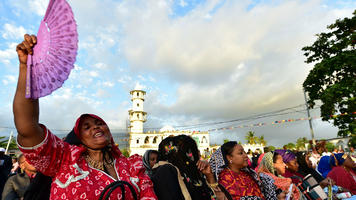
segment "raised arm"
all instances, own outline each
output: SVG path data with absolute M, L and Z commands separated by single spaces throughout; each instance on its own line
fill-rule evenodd
M 15 125 L 18 133 L 18 137 L 17 139 L 20 145 L 26 147 L 32 147 L 38 144 L 43 140 L 45 135 L 43 131 L 38 122 L 39 118 L 39 106 L 38 99 L 29 99 L 25 98 L 26 80 L 27 64 L 27 60 L 28 54 L 33 54 L 33 48 L 36 44 L 37 40 L 36 36 L 26 34 L 24 37 L 24 41 L 18 45 L 17 44 L 16 50 L 18 55 L 19 61 L 19 74 L 17 87 L 13 103 L 13 110 Z

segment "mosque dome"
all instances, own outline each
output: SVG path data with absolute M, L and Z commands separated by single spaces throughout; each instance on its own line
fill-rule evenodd
M 171 132 L 176 130 L 172 127 L 173 126 L 168 125 L 165 126 L 160 129 L 160 132 Z

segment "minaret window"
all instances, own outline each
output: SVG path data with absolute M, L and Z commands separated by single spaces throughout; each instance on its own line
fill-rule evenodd
M 146 144 L 149 143 L 149 139 L 148 135 L 145 139 L 144 143 Z
M 139 114 L 137 114 L 137 118 L 139 119 Z
M 139 97 L 139 93 L 137 91 L 137 97 Z
M 137 103 L 137 107 L 139 107 L 139 103 Z
M 137 145 L 139 143 L 139 139 L 137 139 L 136 143 L 137 141 Z
M 202 143 L 207 143 L 207 140 L 205 136 L 203 136 L 202 141 Z

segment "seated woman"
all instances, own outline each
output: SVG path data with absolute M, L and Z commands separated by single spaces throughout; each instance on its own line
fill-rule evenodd
M 293 183 L 297 185 L 297 184 L 302 182 L 303 176 L 302 174 L 298 173 L 299 167 L 296 156 L 292 151 L 288 150 L 287 150 L 278 149 L 274 151 L 276 152 L 282 156 L 283 160 L 283 161 L 286 165 L 285 173 L 283 174 L 282 175 L 282 176 L 287 178 L 291 178 Z
M 310 154 L 309 154 L 306 152 L 298 152 L 296 153 L 297 161 L 299 166 L 298 169 L 298 173 L 302 175 L 304 176 L 302 177 L 308 176 L 306 175 L 311 174 L 313 177 L 317 182 L 321 182 L 324 178 L 312 167 L 312 164 L 310 160 L 309 161 Z
M 223 185 L 230 194 L 234 200 L 245 199 L 277 199 L 277 192 L 280 199 L 284 199 L 286 195 L 282 191 L 278 192 L 276 186 L 272 183 L 275 181 L 271 178 L 262 174 L 259 176 L 255 171 L 248 167 L 248 158 L 246 153 L 241 145 L 234 141 L 230 141 L 222 145 L 212 156 L 211 160 L 209 161 L 212 167 L 214 173 L 218 176 L 218 180 L 219 184 Z
M 356 174 L 354 170 L 356 169 L 356 163 L 352 161 L 351 157 L 348 155 L 343 153 L 340 153 L 336 154 L 331 154 L 330 159 L 330 163 L 332 167 L 332 170 L 328 173 L 327 177 L 328 177 L 335 181 L 335 184 L 344 188 L 348 190 L 353 194 L 351 195 L 356 195 Z
M 304 152 L 297 152 L 296 155 L 297 160 L 298 164 L 298 174 L 302 175 L 303 178 L 308 175 L 310 174 L 319 184 L 322 188 L 326 187 L 327 186 L 331 183 L 333 185 L 334 185 L 334 181 L 329 178 L 323 178 L 323 176 L 318 172 L 314 169 L 313 170 L 312 165 L 309 159 L 309 154 L 308 154 Z
M 181 199 L 190 200 L 188 199 L 197 200 L 226 199 L 225 195 L 218 187 L 211 170 L 209 163 L 201 161 L 200 158 L 199 151 L 195 142 L 191 137 L 184 135 L 173 137 L 166 137 L 159 145 L 159 161 L 153 168 L 153 174 L 152 179 L 158 199 L 167 200 L 183 200 Z
M 146 173 L 150 178 L 152 175 L 152 167 L 157 163 L 158 159 L 158 151 L 154 150 L 147 150 L 143 156 L 143 164 L 146 169 Z
M 276 186 L 284 191 L 288 191 L 289 188 L 291 184 L 293 184 L 291 179 L 290 178 L 286 178 L 281 175 L 285 173 L 285 168 L 286 164 L 283 161 L 283 160 L 282 156 L 275 152 L 269 152 L 264 155 L 259 167 L 259 172 L 267 175 L 274 179 L 274 183 Z M 293 199 L 299 199 L 301 195 L 300 196 L 299 191 L 295 185 L 293 185 L 292 191 L 293 195 Z
M 76 122 L 72 134 L 77 138 L 79 142 L 78 146 L 70 144 L 61 140 L 49 131 L 46 126 L 39 124 L 39 103 L 38 99 L 25 99 L 27 61 L 28 53 L 32 54 L 37 38 L 26 34 L 23 42 L 18 45 L 16 49 L 20 62 L 20 66 L 18 83 L 13 105 L 13 110 L 15 123 L 18 133 L 17 141 L 20 149 L 23 153 L 30 164 L 45 175 L 52 177 L 50 200 L 61 199 L 98 199 L 100 195 L 106 186 L 118 180 L 127 182 L 132 185 L 139 199 L 157 199 L 154 193 L 152 183 L 149 178 L 144 172 L 144 168 L 142 164 L 142 158 L 136 155 L 129 158 L 125 158 L 115 144 L 108 126 L 100 117 L 92 114 L 85 114 L 80 116 Z M 113 199 L 121 199 L 122 195 L 120 190 L 116 190 L 109 196 Z M 125 186 L 125 199 L 134 199 L 128 186 Z
M 331 170 L 330 160 L 330 156 L 322 156 L 318 164 L 316 170 L 317 168 L 317 171 L 324 177 L 322 178 L 326 178 L 328 174 Z

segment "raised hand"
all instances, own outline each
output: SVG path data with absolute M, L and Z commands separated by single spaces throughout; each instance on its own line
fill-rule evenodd
M 24 41 L 17 45 L 16 49 L 18 56 L 20 64 L 24 64 L 25 65 L 27 64 L 27 60 L 28 54 L 33 55 L 33 48 L 37 42 L 37 38 L 35 35 L 31 35 L 25 34 L 24 37 Z
M 199 160 L 196 165 L 197 165 L 197 167 L 203 174 L 207 176 L 208 175 L 212 175 L 212 172 L 209 162 L 208 162 L 204 160 Z

